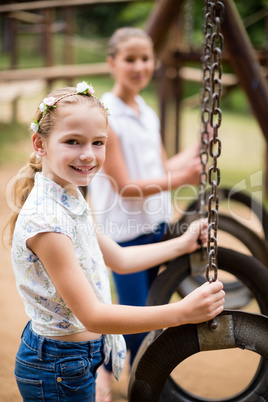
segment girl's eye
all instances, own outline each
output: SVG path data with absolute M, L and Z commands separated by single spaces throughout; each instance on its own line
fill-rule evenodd
M 96 141 L 92 144 L 96 146 L 101 146 L 105 144 L 101 141 Z
M 67 141 L 67 144 L 73 145 L 77 145 L 78 143 L 78 141 L 74 139 L 71 139 Z

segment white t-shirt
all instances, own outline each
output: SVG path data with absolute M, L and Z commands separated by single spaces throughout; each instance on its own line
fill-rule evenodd
M 111 304 L 111 298 L 109 277 L 97 239 L 90 209 L 82 195 L 78 190 L 78 200 L 60 186 L 38 172 L 35 177 L 35 184 L 24 205 L 17 219 L 12 244 L 12 260 L 18 291 L 23 300 L 26 312 L 32 321 L 32 328 L 37 334 L 45 336 L 54 336 L 67 335 L 83 331 L 86 329 L 69 308 L 61 297 L 47 273 L 41 261 L 26 245 L 26 240 L 39 233 L 52 232 L 62 233 L 69 237 L 72 241 L 76 256 L 85 276 L 85 280 L 88 280 L 99 300 L 104 303 Z M 118 379 L 121 372 L 126 352 L 124 338 L 120 335 L 105 335 L 105 353 L 107 362 L 112 348 L 113 368 L 115 375 Z
M 101 170 L 94 178 L 89 186 L 94 216 L 100 230 L 117 242 L 124 242 L 135 238 L 140 235 L 152 232 L 157 229 L 158 223 L 169 222 L 172 217 L 173 211 L 170 192 L 160 192 L 148 197 L 123 198 L 114 188 L 117 184 Z M 108 92 L 103 95 L 102 100 L 106 107 L 108 107 L 111 114 L 109 121 L 110 126 L 119 138 L 128 173 L 131 180 L 142 179 L 150 179 L 153 187 L 154 178 L 164 177 L 165 173 L 163 168 L 161 156 L 161 141 L 159 120 L 155 112 L 145 102 L 141 96 L 136 97 L 140 113 L 139 115 L 119 98 Z

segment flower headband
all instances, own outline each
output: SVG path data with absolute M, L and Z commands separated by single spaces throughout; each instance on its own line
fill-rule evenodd
M 41 119 L 45 116 L 48 111 L 54 108 L 56 108 L 56 103 L 62 99 L 66 97 L 76 95 L 78 94 L 92 96 L 95 92 L 92 85 L 88 85 L 87 82 L 83 81 L 83 82 L 77 84 L 76 91 L 77 92 L 67 94 L 62 96 L 57 99 L 55 97 L 51 97 L 45 98 L 44 99 L 39 106 L 40 111 L 41 109 L 42 115 L 40 121 L 38 122 L 34 119 L 33 118 L 33 123 L 31 123 L 30 127 L 34 133 L 38 132 L 40 128 L 40 123 Z M 106 109 L 106 113 L 108 111 L 107 107 Z

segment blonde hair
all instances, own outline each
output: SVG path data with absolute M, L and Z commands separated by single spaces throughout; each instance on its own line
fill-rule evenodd
M 117 29 L 111 37 L 108 43 L 108 54 L 111 58 L 115 58 L 116 55 L 119 49 L 119 45 L 124 42 L 131 38 L 136 37 L 140 38 L 147 39 L 153 47 L 153 43 L 151 37 L 143 30 L 139 28 L 131 27 L 125 27 Z
M 44 116 L 38 106 L 35 116 L 35 120 L 39 125 L 38 133 L 47 140 L 55 124 L 58 120 L 60 110 L 67 106 L 74 104 L 84 104 L 90 107 L 99 107 L 103 112 L 105 116 L 107 125 L 108 123 L 108 118 L 106 110 L 104 106 L 97 97 L 92 95 L 76 94 L 76 88 L 70 87 L 65 87 L 67 88 L 58 89 L 51 92 L 46 97 L 56 97 L 56 108 L 50 108 Z M 13 200 L 16 208 L 5 228 L 5 229 L 10 225 L 10 243 L 11 243 L 18 215 L 30 193 L 34 185 L 35 174 L 42 171 L 42 161 L 35 152 L 31 154 L 29 162 L 20 170 L 13 188 Z

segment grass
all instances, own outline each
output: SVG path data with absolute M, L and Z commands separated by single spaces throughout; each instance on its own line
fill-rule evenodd
M 25 162 L 26 158 L 26 154 L 29 142 L 30 135 L 26 124 L 20 123 L 0 123 L 0 167 L 4 165 L 18 164 L 21 165 Z

